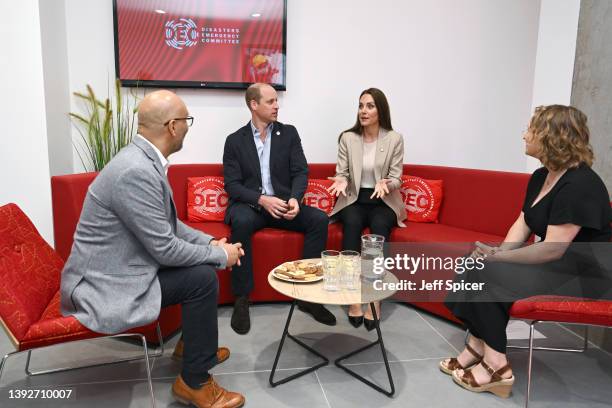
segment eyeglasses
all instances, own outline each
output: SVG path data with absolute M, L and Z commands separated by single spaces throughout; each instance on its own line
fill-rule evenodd
M 186 116 L 188 117 L 174 118 L 169 120 L 162 125 L 167 126 L 171 121 L 186 120 L 187 122 L 187 126 L 190 127 L 193 125 L 194 117 L 192 116 Z

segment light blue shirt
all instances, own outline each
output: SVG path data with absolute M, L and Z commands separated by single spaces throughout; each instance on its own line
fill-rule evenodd
M 263 143 L 261 139 L 259 130 L 254 125 L 252 121 L 250 122 L 259 159 L 262 183 L 262 194 L 272 196 L 274 195 L 274 191 L 271 180 L 270 169 L 270 155 L 273 123 L 271 123 L 266 127 L 265 132 L 268 134 Z

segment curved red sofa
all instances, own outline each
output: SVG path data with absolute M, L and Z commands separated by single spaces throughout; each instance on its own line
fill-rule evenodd
M 404 174 L 434 180 L 443 180 L 443 198 L 438 223 L 407 223 L 407 228 L 395 228 L 391 236 L 391 242 L 448 242 L 501 241 L 520 211 L 529 174 L 425 165 L 404 165 Z M 272 268 L 281 263 L 302 256 L 303 234 L 269 228 L 265 228 L 254 235 L 252 248 L 255 286 L 250 299 L 255 302 L 289 300 L 274 290 L 267 284 L 267 274 Z M 51 177 L 55 248 L 64 260 L 69 256 L 74 233 L 88 186 L 95 177 L 96 172 Z M 221 222 L 191 223 L 187 221 L 187 178 L 201 176 L 222 176 L 222 164 L 178 164 L 170 166 L 168 176 L 173 191 L 178 217 L 189 225 L 217 237 L 230 237 L 230 228 Z M 229 271 L 218 271 L 220 287 L 219 304 L 233 302 Z M 165 335 L 180 327 L 180 310 L 178 308 L 159 318 Z M 309 178 L 322 179 L 335 175 L 335 164 L 309 164 Z M 441 302 L 418 302 L 413 305 L 448 319 L 455 320 Z M 328 249 L 340 249 L 342 236 L 341 224 L 329 224 Z

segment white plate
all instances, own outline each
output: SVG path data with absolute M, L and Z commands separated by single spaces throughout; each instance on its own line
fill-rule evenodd
M 323 276 L 317 276 L 316 278 L 308 280 L 302 280 L 290 278 L 281 275 L 277 275 L 275 270 L 272 275 L 277 279 L 288 282 L 295 283 L 310 283 L 317 282 L 323 279 Z

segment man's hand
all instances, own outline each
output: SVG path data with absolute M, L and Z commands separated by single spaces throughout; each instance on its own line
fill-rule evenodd
M 273 218 L 279 219 L 285 215 L 289 209 L 288 205 L 285 201 L 273 196 L 261 195 L 257 203 L 264 208 Z
M 239 267 L 241 264 L 240 257 L 244 256 L 244 251 L 242 247 L 241 243 L 235 243 L 231 244 L 223 243 L 222 245 L 223 249 L 227 252 L 228 258 L 226 267 L 230 268 L 237 264 Z
M 210 242 L 210 245 L 215 246 L 222 246 L 227 242 L 227 238 L 223 238 L 220 240 L 216 240 L 212 239 Z
M 388 184 L 392 182 L 392 180 L 390 179 L 380 179 L 376 184 L 374 188 L 374 191 L 370 198 L 382 198 L 387 195 L 389 194 Z
M 346 189 L 348 184 L 347 180 L 343 177 L 328 177 L 329 180 L 333 180 L 335 182 L 326 190 L 337 197 L 341 194 L 345 196 L 346 198 Z
M 292 198 L 287 202 L 289 209 L 283 216 L 284 219 L 291 220 L 295 218 L 298 214 L 300 210 L 299 204 L 297 200 L 298 199 Z

